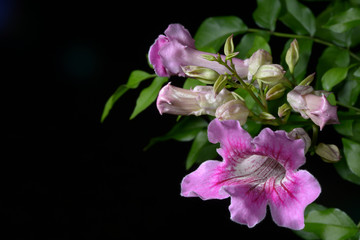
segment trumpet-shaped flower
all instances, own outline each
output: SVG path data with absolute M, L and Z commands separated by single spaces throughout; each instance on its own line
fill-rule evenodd
M 221 65 L 215 61 L 210 61 L 203 58 L 203 55 L 212 55 L 216 57 L 218 55 L 196 50 L 194 42 L 195 42 L 188 30 L 179 24 L 170 24 L 165 31 L 165 35 L 160 35 L 155 42 L 150 48 L 149 53 L 149 61 L 154 67 L 156 74 L 160 76 L 167 77 L 174 75 L 185 77 L 185 74 L 182 67 L 189 66 L 195 66 L 208 68 L 214 70 L 220 74 L 223 74 L 228 71 L 225 66 Z M 246 77 L 248 73 L 248 68 L 247 61 L 235 58 L 232 59 L 238 74 L 242 77 Z M 222 56 L 223 61 L 226 56 Z
M 229 101 L 235 99 L 229 90 L 223 89 L 219 94 L 215 95 L 214 91 L 212 86 L 197 86 L 191 90 L 181 88 L 173 86 L 169 83 L 160 90 L 157 100 L 156 104 L 160 114 L 167 113 L 167 114 L 184 115 L 195 115 L 197 116 L 206 114 L 215 116 L 216 109 L 220 106 Z
M 265 217 L 267 205 L 269 205 L 273 221 L 280 226 L 298 230 L 304 227 L 304 208 L 316 199 L 321 191 L 318 181 L 307 171 L 297 169 L 306 162 L 304 152 L 305 144 L 302 139 L 295 139 L 284 131 L 273 131 L 268 128 L 263 129 L 254 139 L 241 127 L 239 122 L 234 120 L 222 121 L 215 119 L 209 124 L 208 131 L 209 142 L 216 143 L 220 142 L 220 148 L 218 152 L 222 157 L 224 161 L 209 160 L 201 164 L 197 170 L 184 177 L 181 186 L 181 195 L 187 197 L 199 197 L 204 200 L 211 199 L 224 199 L 230 197 L 231 201 L 229 208 L 232 220 L 238 223 L 245 224 L 249 227 L 253 227 Z

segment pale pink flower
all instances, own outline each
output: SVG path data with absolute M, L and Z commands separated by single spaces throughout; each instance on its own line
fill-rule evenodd
M 165 31 L 165 35 L 161 35 L 156 39 L 154 44 L 150 47 L 149 54 L 149 61 L 154 67 L 156 74 L 163 77 L 168 77 L 174 75 L 182 76 L 185 77 L 182 67 L 189 66 L 196 66 L 208 68 L 214 70 L 220 74 L 224 74 L 225 72 L 229 72 L 224 66 L 215 61 L 211 61 L 204 59 L 202 55 L 210 55 L 216 56 L 218 55 L 196 50 L 195 46 L 195 42 L 190 33 L 180 24 L 170 24 Z M 248 73 L 248 67 L 247 62 L 237 58 L 232 58 L 237 72 L 242 77 L 246 77 Z M 225 56 L 222 56 L 224 61 Z
M 164 113 L 178 115 L 193 115 L 197 116 L 204 115 L 210 115 L 215 116 L 216 109 L 223 104 L 229 101 L 235 99 L 231 92 L 224 88 L 217 95 L 215 94 L 212 86 L 197 86 L 190 90 L 181 88 L 174 86 L 169 83 L 160 90 L 157 100 L 156 104 L 160 114 Z
M 199 197 L 204 200 L 211 199 L 224 199 L 230 197 L 231 201 L 229 208 L 232 220 L 238 223 L 245 224 L 249 227 L 253 227 L 265 218 L 267 205 L 269 205 L 273 221 L 280 226 L 298 230 L 304 228 L 304 209 L 318 197 L 321 191 L 319 183 L 308 171 L 297 169 L 305 163 L 304 149 L 306 145 L 302 139 L 293 139 L 284 131 L 273 131 L 268 128 L 263 129 L 257 137 L 253 138 L 243 129 L 237 120 L 220 121 L 216 119 L 209 124 L 208 131 L 209 142 L 216 143 L 220 142 L 220 148 L 217 152 L 222 156 L 223 161 L 208 160 L 200 165 L 198 169 L 186 176 L 181 183 L 181 195 L 187 197 Z
M 293 109 L 295 111 L 300 113 L 302 117 L 306 119 L 310 118 L 314 123 L 320 127 L 320 131 L 327 124 L 338 124 L 339 122 L 337 114 L 337 107 L 330 104 L 326 97 L 331 93 L 324 91 L 316 91 L 310 86 L 305 86 L 299 85 L 289 92 L 287 96 L 287 100 Z

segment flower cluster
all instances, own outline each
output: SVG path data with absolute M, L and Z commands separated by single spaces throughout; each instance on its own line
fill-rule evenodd
M 194 40 L 186 29 L 181 24 L 171 24 L 165 31 L 165 35 L 160 35 L 149 50 L 149 60 L 158 76 L 168 77 L 173 76 L 189 77 L 198 80 L 198 85 L 191 89 L 180 88 L 169 83 L 160 90 L 156 103 L 160 114 L 189 115 L 209 115 L 211 120 L 208 127 L 208 140 L 212 143 L 220 143 L 219 153 L 223 161 L 208 160 L 202 163 L 196 170 L 185 177 L 181 184 L 181 195 L 185 197 L 199 197 L 204 200 L 231 198 L 229 209 L 233 221 L 252 227 L 258 223 L 265 217 L 267 204 L 269 205 L 273 221 L 280 226 L 298 230 L 304 228 L 304 208 L 318 197 L 321 191 L 318 181 L 307 171 L 298 169 L 306 162 L 305 154 L 312 146 L 312 150 L 328 161 L 337 161 L 340 157 L 338 149 L 335 145 L 319 144 L 317 149 L 304 129 L 296 128 L 289 132 L 281 130 L 274 131 L 265 127 L 254 139 L 243 127 L 249 119 L 260 124 L 279 126 L 286 124 L 292 112 L 298 112 L 302 118 L 322 130 L 326 125 L 339 123 L 337 115 L 337 107 L 330 104 L 327 98 L 330 93 L 325 91 L 315 91 L 310 85 L 314 77 L 313 73 L 297 85 L 291 78 L 299 58 L 299 47 L 296 39 L 291 43 L 285 58 L 289 70 L 287 74 L 283 66 L 274 63 L 270 53 L 262 49 L 257 50 L 247 59 L 235 58 L 239 53 L 234 51 L 233 36 L 229 36 L 224 45 L 224 55 L 203 52 L 196 49 Z M 277 98 L 277 113 L 268 105 Z M 250 99 L 260 110 L 254 110 L 245 99 Z M 332 154 L 327 153 L 330 148 Z

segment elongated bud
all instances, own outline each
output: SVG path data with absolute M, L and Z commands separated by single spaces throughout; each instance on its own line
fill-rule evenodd
M 278 83 L 283 79 L 285 72 L 282 67 L 281 65 L 275 64 L 268 64 L 260 66 L 258 70 L 254 76 L 254 78 L 266 84 L 270 85 L 274 85 Z
M 309 86 L 314 79 L 315 73 L 313 73 L 311 74 L 304 79 L 304 80 L 299 83 L 299 85 L 305 86 Z
M 211 69 L 203 67 L 195 66 L 183 66 L 181 67 L 183 71 L 187 76 L 197 79 L 202 82 L 206 84 L 212 84 L 218 79 L 219 75 L 217 72 Z
M 213 88 L 214 88 L 214 92 L 216 96 L 222 89 L 224 89 L 225 86 L 227 82 L 227 75 L 219 75 L 219 76 L 215 82 Z
M 234 47 L 233 38 L 233 34 L 229 36 L 226 41 L 224 47 L 224 52 L 226 56 L 228 56 L 234 53 Z
M 202 54 L 201 57 L 209 61 L 215 61 L 218 59 L 214 56 L 209 54 Z
M 261 112 L 259 115 L 260 118 L 266 120 L 274 120 L 277 118 L 272 115 L 272 114 L 265 112 Z
M 299 59 L 299 47 L 298 43 L 296 39 L 294 39 L 291 44 L 286 54 L 285 60 L 289 68 L 290 73 L 292 73 L 294 72 L 294 68 L 297 63 Z
M 215 115 L 219 120 L 238 120 L 240 123 L 242 125 L 246 123 L 249 113 L 249 111 L 244 102 L 238 99 L 233 100 L 229 101 L 217 108 Z
M 316 146 L 315 153 L 321 157 L 323 161 L 330 163 L 334 163 L 339 161 L 341 157 L 340 154 L 340 152 L 337 146 L 332 144 L 328 144 L 320 143 Z
M 266 93 L 266 100 L 274 100 L 279 98 L 283 96 L 285 92 L 285 88 L 284 84 L 280 83 L 278 83 L 269 89 Z
M 278 108 L 278 116 L 281 118 L 288 117 L 286 116 L 290 115 L 291 111 L 291 107 L 286 103 L 284 104 Z

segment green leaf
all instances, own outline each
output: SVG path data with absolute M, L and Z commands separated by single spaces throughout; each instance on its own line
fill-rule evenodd
M 263 49 L 267 51 L 271 54 L 271 49 L 265 38 L 257 34 L 253 33 L 248 33 L 250 34 L 245 34 L 242 38 L 239 44 L 235 47 L 235 51 L 240 53 L 238 54 L 239 58 L 243 58 L 242 59 L 251 57 L 251 55 L 259 49 Z
M 140 113 L 143 111 L 154 102 L 158 94 L 158 93 L 165 82 L 169 81 L 167 77 L 155 77 L 153 81 L 150 86 L 142 90 L 136 102 L 136 105 L 134 110 L 130 117 L 130 120 L 134 118 Z
M 310 204 L 305 212 L 305 228 L 300 231 L 296 231 L 297 234 L 307 239 L 337 240 L 344 240 L 349 238 L 355 235 L 358 231 L 357 227 L 350 217 L 344 212 L 336 208 L 326 208 L 320 205 L 314 204 Z
M 348 75 L 345 81 L 345 83 L 339 91 L 338 94 L 338 98 L 339 102 L 349 105 L 353 106 L 356 103 L 360 93 L 360 77 L 355 76 L 355 73 L 352 73 L 349 69 Z
M 350 56 L 348 51 L 343 49 L 338 48 L 334 46 L 332 46 L 325 49 L 319 59 L 316 67 L 317 89 L 321 88 L 320 87 L 321 79 L 325 72 L 329 70 L 330 68 L 339 67 L 345 67 L 349 65 L 350 61 Z
M 344 80 L 347 76 L 348 70 L 350 68 L 346 67 L 334 67 L 336 68 L 332 68 L 325 72 L 321 79 L 322 85 L 325 91 L 331 91 L 334 86 L 335 86 Z
M 358 8 L 351 8 L 339 13 L 330 18 L 329 20 L 323 27 L 328 29 L 337 33 L 342 33 L 346 31 L 351 30 L 350 29 L 360 25 L 360 9 Z
M 186 169 L 188 170 L 196 163 L 202 163 L 202 162 L 210 159 L 214 159 L 217 155 L 216 149 L 219 147 L 218 144 L 213 144 L 208 141 L 207 130 L 205 127 L 203 130 L 199 131 L 193 142 L 187 157 L 186 162 Z
M 187 117 L 183 117 L 180 121 L 176 123 L 172 129 L 169 132 L 162 136 L 156 137 L 151 139 L 149 143 L 144 149 L 145 150 L 149 149 L 150 147 L 159 142 L 164 141 L 171 139 L 173 139 L 179 141 L 189 141 L 193 140 L 198 133 L 208 125 L 207 121 L 200 117 L 196 117 L 191 116 Z
M 285 14 L 280 17 L 280 19 L 282 22 L 296 33 L 300 35 L 305 35 L 309 34 L 312 36 L 315 34 L 316 30 L 316 25 L 315 18 L 311 10 L 307 7 L 300 3 L 296 0 L 284 0 L 285 8 Z
M 196 47 L 201 51 L 209 51 L 211 48 L 214 53 L 218 52 L 221 47 L 224 43 L 227 38 L 232 34 L 236 35 L 242 33 L 243 33 L 247 30 L 247 26 L 243 22 L 241 19 L 235 16 L 221 16 L 219 17 L 211 17 L 206 19 L 200 26 L 194 37 Z
M 202 85 L 200 86 L 204 86 L 207 85 L 203 83 L 196 79 L 191 78 L 187 78 L 184 82 L 183 87 L 185 89 L 192 89 L 196 86 Z
M 343 138 L 342 141 L 344 149 L 344 154 L 348 165 L 351 172 L 360 177 L 360 144 L 356 142 L 349 139 Z
M 335 124 L 334 127 L 337 132 L 343 135 L 348 136 L 353 136 L 353 124 L 354 120 L 342 120 L 340 124 Z
M 105 120 L 113 106 L 122 95 L 126 93 L 129 89 L 133 89 L 138 87 L 141 82 L 145 80 L 156 76 L 140 70 L 133 70 L 130 75 L 127 83 L 125 84 L 120 85 L 107 101 L 104 107 L 104 109 L 101 118 L 101 123 Z
M 272 31 L 275 31 L 276 21 L 279 15 L 281 8 L 281 4 L 279 0 L 257 0 L 257 7 L 253 14 L 253 17 L 257 25 L 263 28 L 269 29 Z
M 317 30 L 315 35 L 321 39 L 326 39 L 326 40 L 334 43 L 339 46 L 344 47 L 348 47 L 353 44 L 351 40 L 352 36 L 350 35 L 352 35 L 351 31 L 346 32 L 342 33 L 337 33 L 323 27 L 329 20 L 331 17 L 339 13 L 348 9 L 350 4 L 346 1 L 334 1 L 333 3 L 329 4 L 327 8 L 321 13 L 317 16 L 316 21 Z
M 354 183 L 358 185 L 360 185 L 360 177 L 354 174 L 349 168 L 345 159 L 341 159 L 340 161 L 334 164 L 336 170 L 341 177 L 346 180 L 350 182 Z
M 360 77 L 360 67 L 359 67 L 354 71 L 353 75 L 356 77 Z

